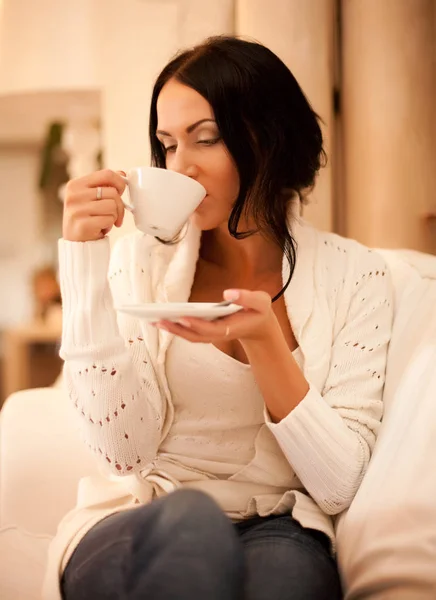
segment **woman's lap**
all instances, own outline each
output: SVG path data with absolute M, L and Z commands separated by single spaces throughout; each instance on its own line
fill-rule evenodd
M 339 577 L 335 561 L 330 555 L 328 537 L 317 531 L 305 529 L 288 514 L 280 517 L 254 520 L 245 527 L 244 523 L 240 529 L 240 538 L 244 547 L 246 597 L 251 600 L 274 600 L 278 599 L 301 600 L 339 600 L 341 596 Z
M 147 597 L 156 600 L 185 600 L 198 598 L 239 600 L 243 583 L 242 574 L 242 559 L 238 555 L 238 541 L 230 522 L 213 501 L 205 495 L 191 490 L 182 490 L 143 506 L 108 517 L 92 528 L 84 537 L 74 552 L 64 572 L 61 586 L 65 600 L 142 600 Z
M 85 536 L 69 562 L 63 578 L 64 597 L 68 600 L 141 598 L 144 590 L 155 600 L 178 598 L 239 599 L 252 600 L 334 600 L 341 598 L 337 569 L 334 561 L 329 555 L 327 539 L 323 534 L 302 528 L 291 516 L 251 519 L 233 526 L 218 507 L 204 494 L 184 490 L 148 505 L 109 517 L 96 526 Z

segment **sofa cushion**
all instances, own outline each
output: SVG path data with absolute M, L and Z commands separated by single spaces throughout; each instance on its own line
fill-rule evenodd
M 48 547 L 52 536 L 31 534 L 14 526 L 0 528 L 0 599 L 5 600 L 40 600 Z
M 435 468 L 436 446 L 436 258 L 429 258 L 424 265 L 398 263 L 395 257 L 393 273 L 397 289 L 397 302 L 393 335 L 389 351 L 387 377 L 384 397 L 385 411 L 379 437 L 365 478 L 348 512 L 338 520 L 338 554 L 345 587 L 347 600 L 416 600 L 436 598 L 436 481 Z M 417 270 L 421 272 L 432 277 L 422 278 Z
M 17 392 L 8 398 L 0 414 L 0 528 L 12 524 L 27 531 L 51 535 L 55 533 L 59 520 L 76 505 L 78 480 L 97 471 L 97 467 L 93 456 L 79 438 L 76 426 L 76 417 L 63 389 L 46 388 Z

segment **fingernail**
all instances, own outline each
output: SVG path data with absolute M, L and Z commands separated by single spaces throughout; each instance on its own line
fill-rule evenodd
M 185 327 L 187 328 L 191 328 L 192 327 L 191 323 L 187 320 L 183 318 L 181 318 L 180 320 L 179 318 L 179 323 Z
M 225 290 L 223 294 L 224 299 L 230 301 L 236 301 L 240 296 L 240 294 L 238 290 L 230 289 L 229 290 Z

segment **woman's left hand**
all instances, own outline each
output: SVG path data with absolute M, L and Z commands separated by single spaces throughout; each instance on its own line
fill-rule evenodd
M 236 339 L 242 342 L 259 341 L 268 338 L 277 326 L 277 321 L 272 308 L 271 298 L 266 292 L 260 291 L 236 290 L 226 290 L 223 295 L 225 300 L 229 300 L 243 307 L 243 309 L 229 316 L 212 321 L 207 321 L 201 318 L 185 317 L 177 323 L 168 321 L 159 321 L 155 326 L 194 343 L 212 343 L 220 341 L 228 341 Z

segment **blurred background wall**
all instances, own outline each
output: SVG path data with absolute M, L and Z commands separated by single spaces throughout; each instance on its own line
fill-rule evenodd
M 0 0 L 0 333 L 34 321 L 35 299 L 31 283 L 36 269 L 56 263 L 56 239 L 61 235 L 62 185 L 67 178 L 84 174 L 102 166 L 125 170 L 136 165 L 149 163 L 148 130 L 148 108 L 153 80 L 174 52 L 214 34 L 236 34 L 257 39 L 271 48 L 288 64 L 323 122 L 329 163 L 320 175 L 304 216 L 318 227 L 353 237 L 370 246 L 411 248 L 436 254 L 436 0 L 37 0 Z M 114 238 L 131 230 L 134 224 L 128 217 L 122 229 L 113 233 Z

